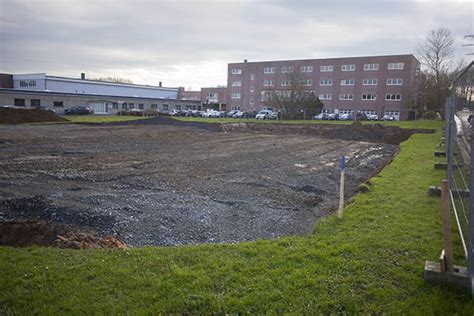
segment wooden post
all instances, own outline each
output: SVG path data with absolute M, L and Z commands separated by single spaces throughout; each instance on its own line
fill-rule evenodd
M 341 219 L 343 218 L 344 200 L 344 188 L 345 168 L 345 158 L 343 155 L 341 158 L 341 172 L 340 176 L 339 201 L 338 218 Z
M 450 200 L 449 193 L 448 180 L 441 180 L 441 199 L 442 203 L 443 225 L 444 253 L 445 257 L 444 260 L 446 267 L 446 272 L 451 273 L 453 272 L 453 261 L 452 238 L 451 230 L 450 207 Z

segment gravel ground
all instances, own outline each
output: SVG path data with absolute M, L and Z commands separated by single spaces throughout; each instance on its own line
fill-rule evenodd
M 359 184 L 387 163 L 398 150 L 397 146 L 391 145 L 319 138 L 315 136 L 220 132 L 212 128 L 178 125 L 119 125 L 89 126 L 67 125 L 23 126 L 0 126 L 0 219 L 33 218 L 55 221 L 94 229 L 99 235 L 114 234 L 131 246 L 229 242 L 274 238 L 286 235 L 306 234 L 312 232 L 315 220 L 333 210 L 337 204 L 339 173 L 338 159 L 342 154 L 349 158 L 346 181 L 348 196 L 354 194 Z

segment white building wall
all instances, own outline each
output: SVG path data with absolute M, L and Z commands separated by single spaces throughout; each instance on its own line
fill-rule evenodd
M 161 88 L 149 86 L 110 83 L 76 79 L 48 76 L 44 73 L 35 74 L 13 75 L 13 88 L 18 90 L 41 91 L 46 91 L 66 93 L 101 95 L 113 96 L 154 98 L 171 99 L 177 99 L 178 95 L 178 88 Z

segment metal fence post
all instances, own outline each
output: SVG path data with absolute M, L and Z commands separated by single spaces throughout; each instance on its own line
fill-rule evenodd
M 471 284 L 471 295 L 474 299 L 474 251 L 473 247 L 474 243 L 474 162 L 471 156 L 470 167 L 470 171 L 469 206 L 469 225 L 467 246 L 468 250 L 468 256 L 467 260 L 468 272 Z M 471 151 L 471 155 L 474 153 L 474 124 L 470 130 L 470 136 L 471 138 L 470 143 Z

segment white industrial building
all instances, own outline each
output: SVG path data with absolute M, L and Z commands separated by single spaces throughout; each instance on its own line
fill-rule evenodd
M 201 106 L 199 101 L 181 100 L 182 88 L 172 88 L 162 87 L 160 82 L 158 86 L 118 83 L 86 79 L 83 72 L 80 78 L 72 78 L 53 76 L 42 73 L 33 74 L 0 74 L 0 105 L 12 105 L 18 107 L 35 107 L 54 108 L 59 115 L 66 108 L 81 105 L 86 105 L 92 108 L 96 114 L 114 114 L 121 110 L 140 109 L 140 110 L 155 109 L 165 112 L 174 109 L 197 109 Z

